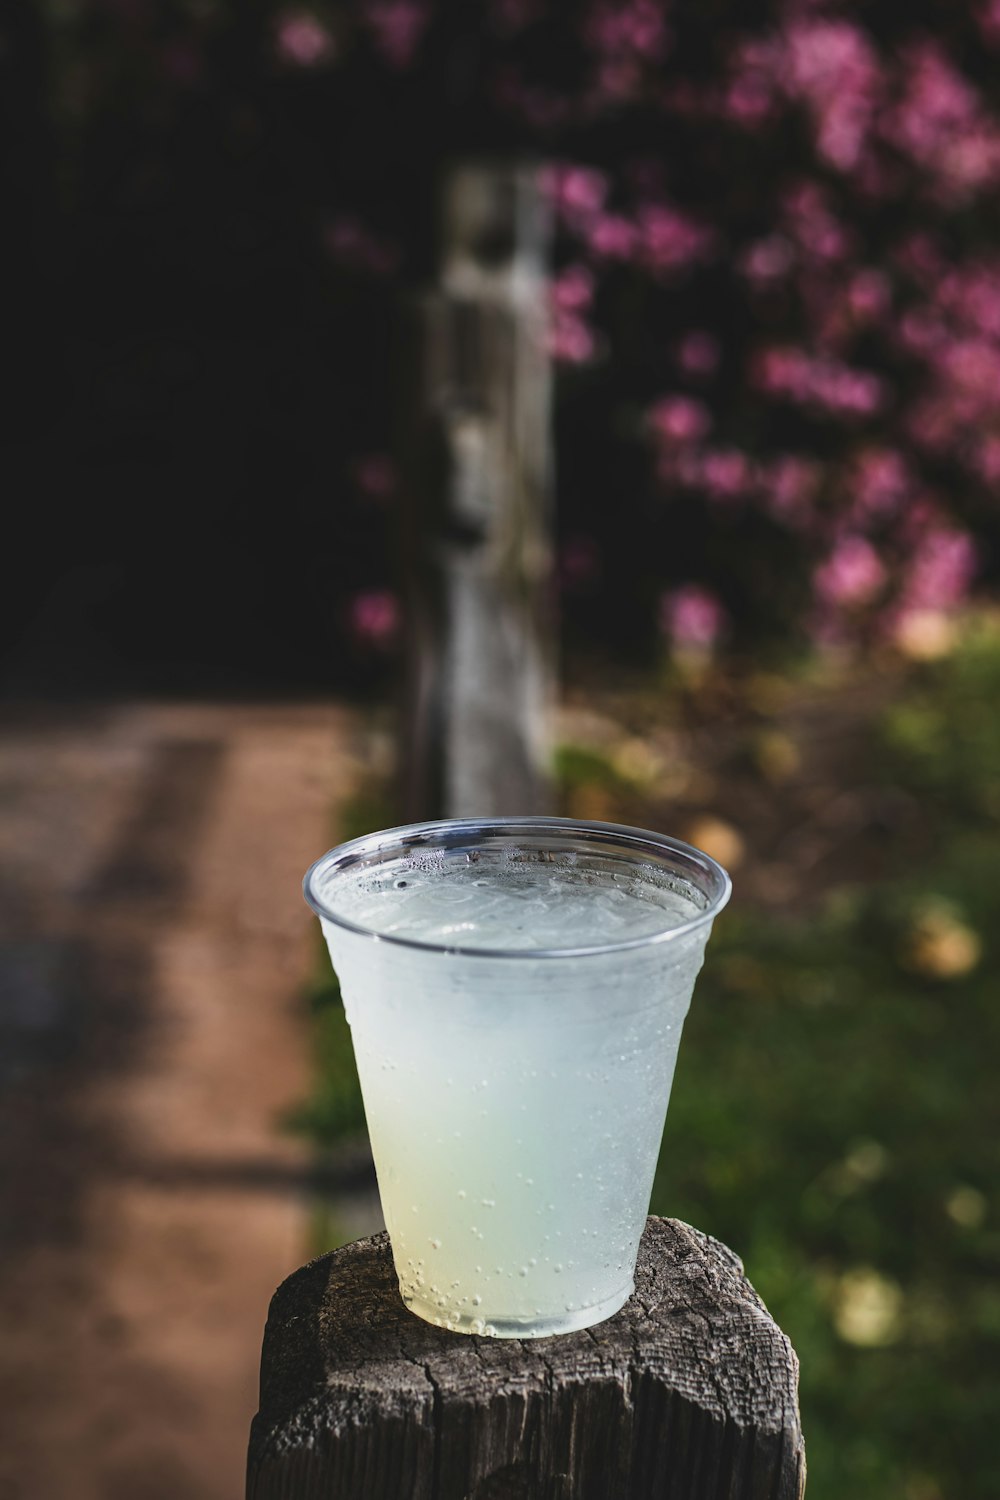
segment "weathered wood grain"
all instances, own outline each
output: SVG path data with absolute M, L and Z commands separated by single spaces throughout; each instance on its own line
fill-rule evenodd
M 347 1246 L 300 1269 L 281 1286 L 272 1301 L 263 1346 L 260 1409 L 252 1425 L 247 1500 L 654 1500 L 799 1500 L 804 1488 L 805 1460 L 797 1403 L 797 1361 L 788 1339 L 772 1321 L 731 1250 L 676 1220 L 650 1218 L 641 1244 L 634 1296 L 617 1315 L 590 1330 L 543 1340 L 496 1340 L 453 1334 L 424 1323 L 403 1308 L 385 1234 Z

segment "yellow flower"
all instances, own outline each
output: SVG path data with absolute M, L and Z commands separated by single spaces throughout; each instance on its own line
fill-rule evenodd
M 946 980 L 962 978 L 976 967 L 982 955 L 982 943 L 977 933 L 961 919 L 954 907 L 944 901 L 936 899 L 927 903 L 919 913 L 904 943 L 902 958 L 906 967 L 925 977 Z
M 697 817 L 687 828 L 684 835 L 687 842 L 706 853 L 730 870 L 737 868 L 745 858 L 745 844 L 742 836 L 732 824 L 711 815 Z
M 870 1267 L 857 1267 L 841 1276 L 835 1288 L 833 1320 L 836 1331 L 843 1341 L 862 1347 L 882 1347 L 897 1341 L 902 1331 L 903 1292 L 897 1283 Z

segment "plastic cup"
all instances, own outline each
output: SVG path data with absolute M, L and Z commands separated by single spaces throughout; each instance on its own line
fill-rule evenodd
M 614 825 L 549 818 L 435 821 L 376 833 L 329 851 L 309 869 L 304 885 L 306 899 L 319 916 L 341 987 L 352 1035 L 380 1193 L 403 1302 L 414 1314 L 457 1332 L 503 1337 L 543 1337 L 594 1325 L 619 1310 L 631 1293 L 685 1013 L 714 918 L 730 897 L 730 877 L 710 856 L 659 834 Z

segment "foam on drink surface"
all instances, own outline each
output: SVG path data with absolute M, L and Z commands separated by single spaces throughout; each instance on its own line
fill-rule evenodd
M 339 916 L 369 931 L 433 945 L 423 948 L 384 942 L 323 922 L 350 1020 L 385 1216 L 404 1301 L 424 1318 L 463 1332 L 536 1336 L 588 1325 L 615 1310 L 629 1293 L 638 1240 L 644 1225 L 681 1028 L 707 935 L 706 927 L 634 948 L 572 957 L 572 950 L 651 937 L 686 924 L 704 909 L 704 898 L 664 872 L 599 857 L 488 849 L 480 852 L 434 851 L 335 874 L 322 894 Z M 532 953 L 571 950 L 564 958 Z
M 699 905 L 694 891 L 680 889 L 651 868 L 610 874 L 566 855 L 557 860 L 498 855 L 474 857 L 436 854 L 404 863 L 394 861 L 390 870 L 338 887 L 334 901 L 338 916 L 378 933 L 449 947 L 507 950 L 569 949 L 646 938 L 684 924 L 698 915 Z

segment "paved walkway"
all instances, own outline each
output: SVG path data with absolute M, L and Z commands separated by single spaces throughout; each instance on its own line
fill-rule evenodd
M 331 811 L 357 774 L 357 729 L 337 707 L 132 705 L 8 717 L 0 748 L 0 1500 L 239 1500 L 267 1299 L 278 1281 L 309 1254 L 308 1152 L 275 1130 L 275 1121 L 306 1087 L 305 1035 L 294 997 L 313 959 L 313 923 L 298 891 L 303 869 L 336 838 Z

